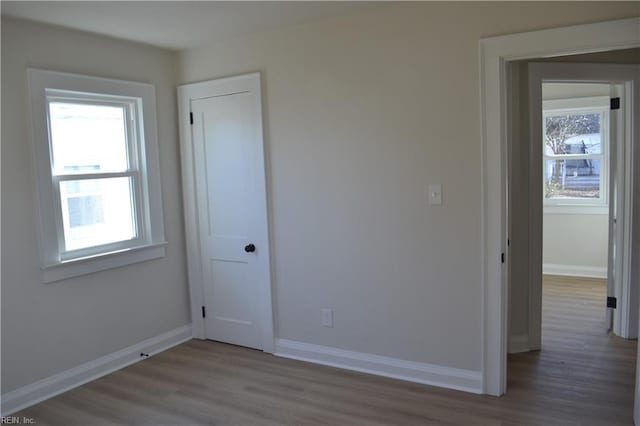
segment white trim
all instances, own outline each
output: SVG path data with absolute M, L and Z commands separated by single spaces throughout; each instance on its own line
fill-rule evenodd
M 193 333 L 196 338 L 205 339 L 205 323 L 201 314 L 201 308 L 204 304 L 204 281 L 201 262 L 201 249 L 199 234 L 194 153 L 190 121 L 191 101 L 219 95 L 251 91 L 255 92 L 259 110 L 261 111 L 257 125 L 260 130 L 260 156 L 264 159 L 263 168 L 257 171 L 258 184 L 264 188 L 265 199 L 259 201 L 264 210 L 261 215 L 266 233 L 263 238 L 261 253 L 265 263 L 260 265 L 266 272 L 264 278 L 261 282 L 259 299 L 261 306 L 260 312 L 262 351 L 272 354 L 275 350 L 274 337 L 274 318 L 272 294 L 272 269 L 270 253 L 271 246 L 268 205 L 268 190 L 266 174 L 266 156 L 264 150 L 264 139 L 262 119 L 262 103 L 261 74 L 258 72 L 242 75 L 195 83 L 186 84 L 178 87 L 178 102 L 182 179 L 186 237 L 188 277 L 190 293 Z
M 50 283 L 74 277 L 88 274 L 150 260 L 160 258 L 165 256 L 165 250 L 166 242 L 152 244 L 138 247 L 134 247 L 116 251 L 62 262 L 42 267 L 42 279 L 44 283 Z
M 179 130 L 183 199 L 187 269 L 190 295 L 190 301 L 192 325 L 192 333 L 194 338 L 205 339 L 204 320 L 201 313 L 201 308 L 204 304 L 203 282 L 204 278 L 202 274 L 197 212 L 197 203 L 195 191 L 195 170 L 192 137 L 190 121 L 190 105 L 191 99 L 182 87 L 178 87 L 177 92 L 179 121 Z
M 506 66 L 509 61 L 533 58 L 550 57 L 636 47 L 640 46 L 640 17 L 553 29 L 482 39 L 479 44 L 482 157 L 482 169 L 481 258 L 483 299 L 482 354 L 483 387 L 485 393 L 499 396 L 506 392 L 507 315 L 508 295 L 505 272 L 507 268 L 501 262 L 501 253 L 506 253 L 507 217 L 506 203 L 507 137 L 507 116 L 506 99 L 507 91 Z
M 553 205 L 543 204 L 543 214 L 546 215 L 609 215 L 609 209 L 608 205 L 598 206 L 593 205 L 565 204 L 555 204 Z
M 141 351 L 151 356 L 192 339 L 191 328 L 189 324 L 148 339 L 123 349 L 59 373 L 44 379 L 3 394 L 1 398 L 2 416 L 6 416 L 67 391 L 77 387 L 147 358 L 140 356 Z
M 275 356 L 293 359 L 355 371 L 429 385 L 475 393 L 482 393 L 482 376 L 480 371 L 461 369 L 405 360 L 306 343 L 282 339 L 277 339 Z
M 575 265 L 547 264 L 543 264 L 543 274 L 548 275 L 571 276 L 577 277 L 598 278 L 607 279 L 607 267 L 598 267 Z
M 548 115 L 561 115 L 564 113 L 583 112 L 609 110 L 609 106 L 610 96 L 595 96 L 585 97 L 576 96 L 572 97 L 568 97 L 552 99 L 543 99 L 543 110 Z M 550 83 L 554 85 L 558 83 Z
M 522 334 L 518 335 L 510 336 L 508 342 L 508 353 L 510 354 L 527 352 L 530 351 L 529 342 L 529 338 L 528 334 Z

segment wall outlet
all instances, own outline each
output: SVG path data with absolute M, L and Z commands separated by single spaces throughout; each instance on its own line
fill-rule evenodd
M 321 325 L 327 327 L 333 327 L 333 309 L 325 308 L 324 307 L 321 311 Z

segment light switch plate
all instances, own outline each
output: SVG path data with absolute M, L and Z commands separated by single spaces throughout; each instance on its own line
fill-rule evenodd
M 429 204 L 432 205 L 441 205 L 442 203 L 442 185 L 440 184 L 430 184 L 428 189 L 429 191 Z
M 321 325 L 327 327 L 333 327 L 333 309 L 325 308 L 324 307 L 321 311 Z

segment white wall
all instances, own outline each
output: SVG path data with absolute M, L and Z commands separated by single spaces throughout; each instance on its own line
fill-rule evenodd
M 177 138 L 175 84 L 175 56 L 171 52 L 145 46 L 23 21 L 2 18 L 2 359 L 2 394 L 189 323 L 188 296 L 186 281 L 183 226 Z M 26 67 L 33 67 L 153 83 L 156 87 L 160 158 L 166 234 L 169 242 L 165 258 L 44 285 L 40 273 L 35 211 L 35 175 L 28 131 Z
M 480 210 L 481 170 L 479 127 L 478 44 L 480 37 L 637 15 L 635 5 L 608 3 L 404 3 L 374 8 L 367 12 L 250 36 L 180 53 L 179 82 L 186 83 L 253 71 L 263 71 L 266 133 L 275 279 L 275 306 L 277 314 L 277 335 L 282 338 L 464 369 L 479 370 L 481 365 Z M 443 183 L 443 206 L 428 206 L 427 184 Z M 320 327 L 320 308 L 335 308 L 335 328 Z
M 608 258 L 608 214 L 564 214 L 545 211 L 543 218 L 543 273 L 575 273 L 590 274 L 606 277 Z M 545 83 L 542 90 L 543 100 L 565 99 L 570 98 L 605 96 L 611 95 L 609 85 L 595 84 Z
M 544 213 L 543 218 L 543 263 L 547 268 L 543 268 L 544 273 L 560 273 L 565 270 L 569 272 L 583 270 L 587 273 L 591 273 L 604 278 L 606 275 L 608 256 L 608 214 L 556 214 Z

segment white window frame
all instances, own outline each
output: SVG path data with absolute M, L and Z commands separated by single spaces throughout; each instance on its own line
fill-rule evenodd
M 546 161 L 560 158 L 565 159 L 600 159 L 600 197 L 596 199 L 573 199 L 569 198 L 555 199 L 544 197 L 543 205 L 544 213 L 555 214 L 608 214 L 609 186 L 610 114 L 610 96 L 596 96 L 590 97 L 560 99 L 543 101 L 543 118 L 542 122 L 543 128 L 542 133 L 544 137 L 546 118 L 552 116 L 575 114 L 599 114 L 601 118 L 601 154 L 569 154 L 553 156 L 546 153 L 546 141 L 542 139 L 543 148 L 542 152 L 543 186 L 545 182 L 545 175 Z
M 31 137 L 35 161 L 41 266 L 44 282 L 52 282 L 165 256 L 165 238 L 160 181 L 154 85 L 34 69 L 28 69 L 29 98 L 31 118 Z M 126 114 L 129 167 L 126 171 L 110 172 L 56 174 L 53 168 L 50 138 L 49 105 L 51 101 L 60 102 L 86 103 L 94 105 L 117 105 L 125 108 Z M 73 250 L 65 251 L 63 216 L 59 185 L 60 181 L 105 178 L 132 177 L 132 195 L 136 235 L 135 239 Z

